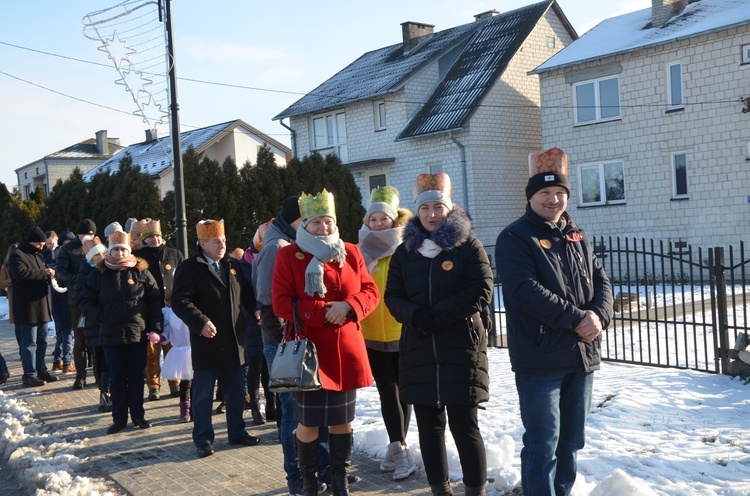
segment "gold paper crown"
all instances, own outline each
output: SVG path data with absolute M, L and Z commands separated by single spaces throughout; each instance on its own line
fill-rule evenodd
M 528 157 L 529 165 L 529 177 L 533 177 L 541 173 L 559 173 L 567 176 L 568 170 L 568 159 L 567 154 L 558 148 L 552 148 L 543 152 L 537 153 L 531 152 Z
M 378 187 L 372 190 L 370 200 L 370 204 L 381 203 L 386 203 L 396 209 L 398 208 L 400 200 L 398 191 L 394 188 L 390 186 L 386 186 L 384 187 Z
M 140 221 L 141 228 L 141 239 L 147 238 L 150 236 L 156 235 L 161 236 L 160 220 L 147 218 Z
M 89 238 L 85 239 L 82 243 L 83 249 L 84 254 L 88 253 L 94 246 L 102 244 L 98 236 L 93 237 L 95 238 Z
M 131 243 L 130 234 L 122 231 L 115 231 L 108 237 L 108 244 L 110 248 L 116 245 L 121 245 L 130 246 Z
M 143 222 L 133 218 L 130 228 L 129 232 L 131 236 L 131 247 L 137 250 L 141 243 L 142 238 L 143 226 Z
M 254 247 L 258 252 L 262 249 L 263 245 L 263 239 L 268 228 L 271 224 L 275 218 L 271 218 L 270 220 L 260 225 L 254 234 L 252 242 Z
M 224 224 L 224 219 L 218 221 L 209 219 L 200 221 L 196 225 L 197 238 L 202 239 L 212 239 L 226 236 L 225 235 Z
M 308 195 L 303 192 L 299 199 L 299 203 L 301 218 L 305 220 L 312 217 L 316 217 L 325 215 L 327 216 L 336 217 L 333 193 L 328 192 L 324 187 L 322 192 L 315 196 Z
M 414 183 L 413 190 L 414 197 L 417 198 L 422 192 L 432 190 L 441 192 L 448 197 L 451 197 L 452 190 L 450 177 L 445 172 L 441 172 L 434 174 L 420 174 Z

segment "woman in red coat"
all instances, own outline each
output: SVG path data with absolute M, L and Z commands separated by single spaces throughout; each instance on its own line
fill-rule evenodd
M 359 322 L 378 305 L 380 294 L 364 263 L 361 253 L 355 245 L 341 241 L 337 229 L 333 195 L 324 189 L 318 196 L 302 195 L 299 204 L 303 221 L 297 232 L 296 242 L 281 249 L 277 255 L 272 288 L 274 314 L 289 321 L 293 319 L 293 304 L 297 305 L 307 337 L 315 343 L 318 353 L 322 389 L 318 391 L 294 393 L 298 425 L 296 439 L 300 468 L 303 478 L 303 495 L 317 495 L 318 431 L 319 426 L 329 426 L 330 465 L 332 478 L 332 491 L 335 496 L 348 495 L 347 469 L 350 464 L 353 436 L 351 426 L 355 411 L 356 389 L 371 386 L 373 379 Z

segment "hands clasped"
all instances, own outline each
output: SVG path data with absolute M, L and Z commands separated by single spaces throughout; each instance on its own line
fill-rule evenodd
M 345 301 L 337 301 L 335 302 L 326 302 L 325 305 L 326 309 L 325 322 L 340 326 L 344 324 L 348 315 L 353 309 L 349 303 Z
M 215 337 L 217 333 L 217 329 L 211 321 L 208 321 L 204 326 L 202 330 L 201 331 L 201 336 L 202 336 L 209 339 Z
M 581 322 L 575 329 L 575 331 L 583 342 L 593 342 L 602 331 L 601 321 L 596 313 L 590 310 L 586 310 L 584 319 Z

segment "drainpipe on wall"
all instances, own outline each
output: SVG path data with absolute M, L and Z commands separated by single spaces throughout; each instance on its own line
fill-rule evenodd
M 289 130 L 291 134 L 291 138 L 292 158 L 294 159 L 298 158 L 297 152 L 296 141 L 296 132 L 290 127 L 285 124 L 284 123 L 282 118 L 279 122 L 284 127 L 288 130 Z
M 459 141 L 455 138 L 451 130 L 449 133 L 449 138 L 460 148 L 461 156 L 461 166 L 463 179 L 464 201 L 464 206 L 468 212 L 469 210 L 468 185 L 467 173 L 466 158 L 465 146 Z
M 45 193 L 47 197 L 49 197 L 50 191 L 50 187 L 49 185 L 50 181 L 49 170 L 47 161 L 45 156 L 43 160 L 45 171 Z

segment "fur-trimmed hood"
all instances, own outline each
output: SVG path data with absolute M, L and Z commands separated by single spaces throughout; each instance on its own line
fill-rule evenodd
M 394 228 L 406 226 L 407 222 L 415 215 L 408 209 L 399 207 L 397 210 L 398 215 L 393 224 Z M 369 217 L 366 213 L 363 219 L 363 224 L 368 227 L 369 223 Z
M 425 239 L 429 237 L 432 241 L 445 251 L 450 251 L 460 246 L 467 241 L 472 232 L 472 227 L 471 220 L 466 210 L 459 205 L 454 205 L 453 209 L 449 212 L 444 222 L 438 226 L 432 234 L 426 232 L 422 226 L 418 216 L 414 215 L 406 224 L 403 241 L 407 252 L 415 252 L 422 244 Z
M 147 271 L 149 267 L 148 262 L 140 257 L 136 257 L 136 265 L 132 268 L 134 268 L 141 272 Z M 96 264 L 96 268 L 103 273 L 107 270 L 113 270 L 108 268 L 105 264 L 105 259 L 101 258 Z

